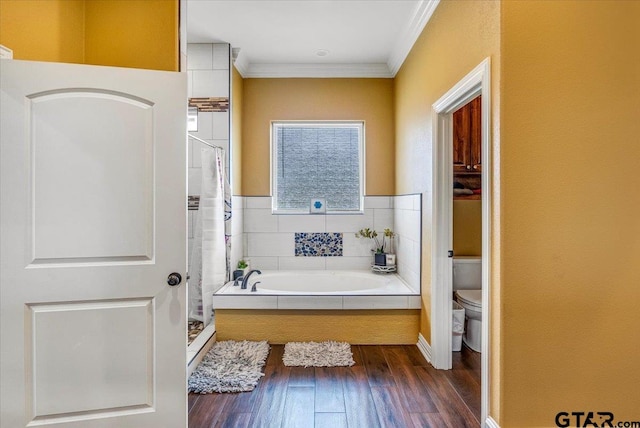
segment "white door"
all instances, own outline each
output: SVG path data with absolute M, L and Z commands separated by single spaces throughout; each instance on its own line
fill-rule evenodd
M 7 428 L 50 425 L 76 427 L 186 427 L 186 203 L 186 75 L 179 73 L 52 63 L 0 60 L 1 118 L 0 148 L 1 166 L 0 198 L 1 404 L 0 426 Z M 184 278 L 178 286 L 169 286 L 166 278 L 175 271 Z

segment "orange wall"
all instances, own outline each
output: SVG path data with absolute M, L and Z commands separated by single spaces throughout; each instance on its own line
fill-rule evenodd
M 275 120 L 365 120 L 366 151 L 365 191 L 367 195 L 393 195 L 395 188 L 393 93 L 393 79 L 256 79 L 244 79 L 242 139 L 242 195 L 270 195 L 270 121 Z
M 12 49 L 15 59 L 115 66 L 174 71 L 178 71 L 178 0 L 0 0 L 0 44 Z
M 396 190 L 398 194 L 421 192 L 432 187 L 431 147 L 432 141 L 432 105 L 470 71 L 487 57 L 492 57 L 492 106 L 493 128 L 498 125 L 499 40 L 499 3 L 492 1 L 479 1 L 467 2 L 443 1 L 439 5 L 427 26 L 417 41 L 395 79 L 396 161 Z M 423 199 L 422 290 L 429 290 L 431 286 L 431 238 L 432 210 L 430 196 Z M 421 326 L 421 334 L 430 342 L 430 293 L 423 293 L 424 314 Z
M 84 39 L 85 25 L 84 21 L 85 5 L 85 0 L 0 0 L 0 44 L 12 49 L 14 59 L 26 60 L 49 61 L 72 63 L 84 63 Z
M 519 2 L 502 2 L 502 148 L 501 152 L 502 232 L 502 368 L 501 381 L 503 390 L 501 427 L 553 426 L 557 411 L 606 411 L 614 413 L 616 421 L 640 421 L 640 373 L 638 356 L 640 284 L 640 199 L 634 189 L 640 188 L 640 177 L 632 166 L 640 156 L 640 2 L 607 1 Z
M 178 0 L 86 0 L 86 63 L 97 65 L 114 65 L 125 67 L 174 71 L 179 71 Z
M 242 119 L 244 88 L 244 80 L 235 67 L 232 67 L 231 121 L 232 125 L 231 135 L 232 177 L 232 190 L 234 195 L 242 195 L 242 140 Z
M 423 199 L 422 226 L 422 306 L 420 331 L 427 341 L 431 342 L 431 267 L 432 207 L 430 191 L 433 187 L 431 158 L 432 132 L 432 105 L 460 80 L 487 57 L 491 57 L 491 128 L 494 156 L 498 153 L 500 114 L 500 3 L 492 0 L 477 0 L 473 1 L 441 1 L 395 78 L 396 192 L 402 194 L 428 191 Z M 491 362 L 492 376 L 490 414 L 500 416 L 500 377 L 494 374 L 500 372 L 500 339 L 499 258 L 495 257 L 492 268 L 495 275 L 491 282 L 494 299 L 491 310 L 492 358 Z M 498 224 L 493 226 L 493 250 L 499 255 L 499 233 Z M 498 194 L 492 189 L 482 189 L 493 194 L 494 214 L 499 212 Z

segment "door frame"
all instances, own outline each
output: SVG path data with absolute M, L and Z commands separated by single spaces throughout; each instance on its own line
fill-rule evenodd
M 491 191 L 493 187 L 491 172 L 491 142 L 490 133 L 491 117 L 490 58 L 486 58 L 432 105 L 433 141 L 432 147 L 433 175 L 434 185 L 432 199 L 433 204 L 431 260 L 432 267 L 431 282 L 431 347 L 432 365 L 438 369 L 452 369 L 452 359 L 452 259 L 448 257 L 448 251 L 452 249 L 453 182 L 452 112 L 482 94 L 481 143 L 482 169 L 481 175 L 482 190 L 482 303 L 483 313 L 481 359 L 481 421 L 487 420 L 489 405 L 489 362 L 490 322 L 491 212 Z

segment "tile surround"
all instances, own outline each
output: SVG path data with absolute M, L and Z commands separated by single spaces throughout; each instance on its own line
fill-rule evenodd
M 294 242 L 294 233 L 247 233 L 246 236 L 247 245 L 245 255 L 248 257 L 253 259 L 254 256 L 293 256 L 295 247 Z M 254 264 L 252 268 L 260 269 L 260 267 Z
M 229 97 L 229 83 L 228 78 L 229 74 L 229 70 L 193 70 L 191 73 L 193 77 L 192 92 L 188 98 L 213 97 Z
M 295 256 L 291 257 L 279 257 L 277 263 L 277 270 L 326 270 L 326 260 L 331 259 L 340 259 L 335 257 L 328 258 L 326 257 L 300 257 Z
M 187 70 L 209 70 L 213 69 L 213 51 L 212 44 L 196 43 L 198 44 L 187 44 Z
M 323 232 L 321 233 L 295 233 L 295 256 L 310 257 L 334 257 L 343 255 L 343 233 L 331 233 Z
M 341 310 L 368 309 L 372 310 L 381 309 L 421 309 L 421 299 L 420 295 L 406 296 L 389 295 L 371 296 L 315 296 L 311 298 L 307 296 L 280 296 L 250 295 L 229 295 L 222 294 L 213 296 L 212 303 L 216 309 L 252 309 L 305 310 Z
M 403 195 L 394 197 L 394 213 L 393 218 L 394 224 L 393 229 L 397 235 L 395 240 L 397 260 L 397 272 L 408 284 L 415 291 L 420 291 L 421 253 L 421 194 L 414 194 L 410 195 Z
M 365 209 L 364 214 L 350 215 L 326 215 L 326 232 L 334 231 L 349 232 L 354 233 L 363 228 L 372 227 L 374 214 L 375 209 Z M 390 223 L 387 227 L 393 227 Z
M 271 215 L 271 209 L 268 209 L 269 214 L 276 218 L 278 231 L 283 232 L 298 232 L 302 231 L 309 232 L 314 232 L 318 233 L 327 231 L 325 215 Z
M 274 215 L 271 211 L 271 197 L 241 197 L 244 208 L 244 232 L 245 238 L 244 257 L 252 258 L 252 267 L 260 269 L 300 270 L 307 269 L 344 270 L 355 269 L 369 269 L 372 259 L 371 244 L 368 240 L 355 238 L 355 232 L 364 227 L 374 227 L 377 231 L 388 227 L 394 230 L 398 236 L 393 240 L 398 260 L 398 274 L 415 290 L 420 291 L 421 194 L 396 196 L 379 196 L 365 197 L 364 213 L 353 215 Z M 342 256 L 320 257 L 295 256 L 295 233 L 342 233 Z

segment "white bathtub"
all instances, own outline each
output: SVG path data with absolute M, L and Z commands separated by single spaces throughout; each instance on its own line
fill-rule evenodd
M 420 309 L 420 294 L 411 289 L 398 274 L 378 274 L 367 271 L 336 271 L 314 270 L 292 271 L 264 271 L 260 274 L 255 273 L 250 277 L 248 287 L 244 290 L 230 282 L 226 284 L 213 295 L 213 309 Z M 257 292 L 249 291 L 254 283 L 256 283 Z

